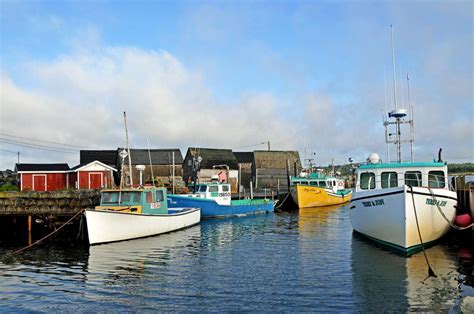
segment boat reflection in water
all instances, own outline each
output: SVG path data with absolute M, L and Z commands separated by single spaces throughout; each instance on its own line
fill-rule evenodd
M 200 224 L 186 229 L 151 237 L 120 242 L 90 246 L 87 268 L 87 284 L 92 287 L 95 295 L 105 295 L 114 294 L 111 298 L 102 300 L 109 309 L 113 302 L 117 302 L 117 306 L 123 307 L 128 302 L 137 302 L 137 296 L 148 293 L 146 289 L 156 290 L 155 281 L 162 280 L 164 285 L 168 283 L 179 284 L 180 277 L 170 272 L 174 264 L 178 262 L 182 265 L 192 260 L 199 252 L 201 232 Z M 168 269 L 166 273 L 159 271 L 163 268 Z
M 419 252 L 408 258 L 395 254 L 375 246 L 362 237 L 354 233 L 352 240 L 352 260 L 353 290 L 357 300 L 358 311 L 364 312 L 377 310 L 381 312 L 394 311 L 446 312 L 454 306 L 460 295 L 458 280 L 459 276 L 457 269 L 457 253 L 441 244 L 427 249 L 426 252 L 429 262 L 437 277 L 428 277 L 428 269 L 423 252 Z
M 298 211 L 299 216 L 298 219 L 299 235 L 311 235 L 317 233 L 323 229 L 326 231 L 333 231 L 338 232 L 338 226 L 340 225 L 341 219 L 340 210 L 344 209 L 346 205 L 337 204 L 339 205 L 334 205 L 318 207 L 313 207 L 299 208 Z M 330 223 L 330 226 L 327 225 Z

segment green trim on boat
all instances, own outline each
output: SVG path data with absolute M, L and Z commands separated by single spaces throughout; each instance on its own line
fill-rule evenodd
M 233 200 L 231 201 L 231 205 L 249 205 L 266 204 L 272 202 L 271 200 L 267 199 L 242 199 L 240 200 Z
M 396 253 L 400 254 L 406 257 L 408 257 L 416 253 L 421 251 L 424 247 L 425 249 L 431 247 L 436 244 L 437 240 L 429 242 L 423 244 L 420 244 L 406 248 L 400 246 L 395 244 L 378 239 L 359 232 L 355 230 L 353 230 L 356 234 L 375 242 L 384 248 Z
M 440 162 L 409 162 L 405 163 L 388 163 L 372 164 L 368 164 L 359 166 L 359 169 L 369 169 L 388 168 L 393 168 L 424 167 L 442 167 L 446 166 L 446 163 Z

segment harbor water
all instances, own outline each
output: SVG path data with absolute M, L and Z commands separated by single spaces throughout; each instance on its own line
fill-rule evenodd
M 391 311 L 460 312 L 461 297 L 474 296 L 472 265 L 472 248 L 452 244 L 448 239 L 425 251 L 436 277 L 428 277 L 428 269 L 422 252 L 406 258 L 380 248 L 353 234 L 348 206 L 294 211 L 224 219 L 204 220 L 198 225 L 187 229 L 154 237 L 96 246 L 38 246 L 12 256 L 5 244 L 0 250 L 0 308 L 2 312 L 38 311 L 43 312 L 113 312 L 120 311 L 133 312 L 232 311 L 273 312 L 277 311 L 300 312 L 383 312 Z

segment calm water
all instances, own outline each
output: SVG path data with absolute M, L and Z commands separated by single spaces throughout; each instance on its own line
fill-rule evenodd
M 474 289 L 465 283 L 472 282 L 472 260 L 463 260 L 458 255 L 464 251 L 451 245 L 441 244 L 426 251 L 437 278 L 427 278 L 427 269 L 422 252 L 407 259 L 380 249 L 363 240 L 353 236 L 348 207 L 300 210 L 292 213 L 279 213 L 257 216 L 203 221 L 200 225 L 174 233 L 149 238 L 84 248 L 34 248 L 12 258 L 5 257 L 6 249 L 0 249 L 0 311 L 80 312 L 113 311 L 263 311 L 267 312 L 284 311 L 298 312 L 309 311 L 339 312 L 432 311 L 441 312 L 458 311 L 456 305 L 462 295 L 474 295 Z

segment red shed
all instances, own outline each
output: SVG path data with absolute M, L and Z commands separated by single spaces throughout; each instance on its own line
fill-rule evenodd
M 77 166 L 71 169 L 70 184 L 75 186 L 77 190 L 78 189 L 93 189 L 112 188 L 114 184 L 113 173 L 116 169 L 101 162 L 96 160 L 87 164 Z
M 69 167 L 67 163 L 47 164 L 35 164 L 17 163 L 14 170 L 18 173 L 19 177 L 21 191 L 51 191 L 69 189 Z

